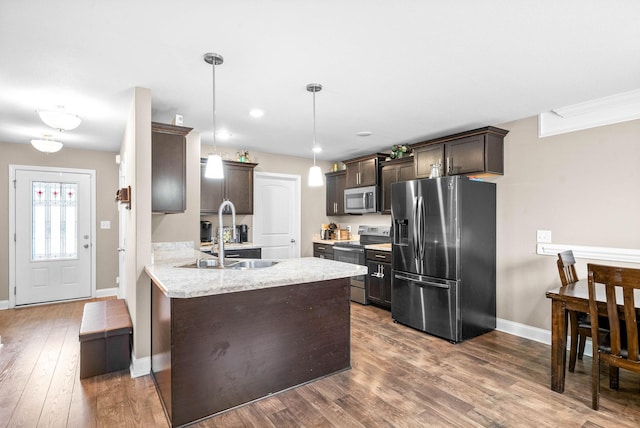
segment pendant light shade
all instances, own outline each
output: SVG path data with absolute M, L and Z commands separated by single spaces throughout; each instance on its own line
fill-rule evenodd
M 317 145 L 316 138 L 316 111 L 315 94 L 322 89 L 322 85 L 315 83 L 311 83 L 306 86 L 307 91 L 312 92 L 313 96 L 313 142 L 312 146 L 314 165 L 310 168 L 308 180 L 308 187 L 316 187 L 323 186 L 324 181 L 321 168 L 316 165 L 316 153 L 320 152 L 321 148 Z
M 318 187 L 323 185 L 324 183 L 323 178 L 322 171 L 320 167 L 315 165 L 310 168 L 308 180 L 308 186 L 311 187 Z
M 215 88 L 215 71 L 216 65 L 219 65 L 223 63 L 223 57 L 215 53 L 206 53 L 203 57 L 204 61 L 212 66 L 213 85 L 212 100 L 213 137 L 213 143 L 214 153 L 208 156 L 205 171 L 205 178 L 220 179 L 224 178 L 224 173 L 222 159 L 220 155 L 216 153 L 216 117 Z
M 207 161 L 205 171 L 205 178 L 220 179 L 224 178 L 223 165 L 221 156 L 216 154 L 211 154 L 207 157 Z

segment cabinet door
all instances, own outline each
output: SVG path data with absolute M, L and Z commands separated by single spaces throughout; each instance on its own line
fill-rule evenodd
M 336 215 L 345 215 L 344 204 L 344 191 L 346 187 L 346 182 L 347 178 L 346 174 L 336 175 L 335 188 L 335 198 L 337 209 Z
M 398 165 L 398 182 L 410 181 L 415 179 L 415 168 L 413 162 L 401 165 Z
M 484 135 L 478 135 L 460 139 L 446 143 L 447 169 L 447 175 L 454 175 L 481 172 L 485 171 Z
M 253 169 L 245 167 L 232 165 L 225 165 L 225 182 L 226 198 L 234 204 L 236 210 L 236 214 L 253 214 Z
M 398 182 L 398 177 L 399 169 L 397 165 L 390 165 L 388 166 L 383 166 L 381 174 L 381 186 L 382 190 L 381 205 L 380 209 L 383 214 L 391 214 L 391 184 Z
M 186 205 L 186 143 L 185 136 L 155 131 L 152 134 L 152 211 L 162 213 L 175 213 L 184 212 Z
M 372 261 L 367 262 L 368 273 L 366 277 L 367 283 L 366 281 L 367 299 L 372 302 L 379 304 L 383 303 L 383 291 L 382 282 L 378 275 L 379 273 L 380 263 Z
M 441 164 L 441 175 L 444 175 L 444 166 L 443 162 L 444 156 L 444 144 L 434 144 L 414 149 L 414 154 L 415 174 L 416 178 L 427 178 L 430 176 L 432 164 Z
M 218 209 L 224 198 L 224 189 L 225 179 L 214 179 L 206 178 L 204 174 L 205 172 L 206 164 L 201 162 L 201 171 L 200 178 L 201 182 L 200 203 L 200 209 L 201 213 L 217 213 Z
M 332 216 L 337 214 L 337 210 L 336 189 L 337 176 L 333 175 L 326 175 L 326 216 Z
M 360 179 L 359 186 L 373 186 L 378 184 L 378 162 L 377 158 L 364 160 L 359 162 L 360 166 Z
M 359 187 L 360 166 L 360 162 L 356 162 L 352 163 L 346 164 L 346 188 Z

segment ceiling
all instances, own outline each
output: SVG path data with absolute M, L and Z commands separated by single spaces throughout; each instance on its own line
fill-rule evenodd
M 212 144 L 212 69 L 202 58 L 207 51 L 223 55 L 224 63 L 216 68 L 216 122 L 218 131 L 227 129 L 233 136 L 217 146 L 312 158 L 312 94 L 306 91 L 307 83 L 318 82 L 325 88 L 316 95 L 318 144 L 324 148 L 318 159 L 339 160 L 388 149 L 393 144 L 415 142 L 488 125 L 496 125 L 560 107 L 640 88 L 640 3 L 636 0 L 611 2 L 580 0 L 546 2 L 502 0 L 482 1 L 381 0 L 181 1 L 20 0 L 0 2 L 0 143 L 26 143 L 53 131 L 41 122 L 35 111 L 61 105 L 84 120 L 78 129 L 53 135 L 68 147 L 118 152 L 135 86 L 151 89 L 154 121 L 170 123 L 176 113 L 184 116 L 184 124 L 201 133 L 203 142 Z M 266 113 L 259 120 L 248 115 L 251 108 L 260 108 Z M 356 136 L 359 131 L 371 131 L 369 138 Z

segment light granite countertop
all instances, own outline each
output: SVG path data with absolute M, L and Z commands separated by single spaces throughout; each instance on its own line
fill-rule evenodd
M 206 268 L 201 269 L 179 267 L 193 262 L 198 258 L 212 258 L 209 255 L 184 246 L 180 248 L 156 248 L 154 255 L 155 263 L 145 267 L 145 271 L 149 276 L 159 287 L 168 298 L 186 298 L 222 294 L 304 283 L 363 275 L 367 273 L 367 267 L 363 266 L 311 257 L 282 260 L 272 267 L 241 270 Z

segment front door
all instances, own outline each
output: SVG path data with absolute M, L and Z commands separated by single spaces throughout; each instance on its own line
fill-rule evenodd
M 50 170 L 15 169 L 15 305 L 21 305 L 91 297 L 92 291 L 92 263 L 91 204 L 92 176 L 88 173 L 69 172 L 65 170 L 54 171 Z
M 300 176 L 256 172 L 254 190 L 254 208 L 253 227 L 254 231 L 253 242 L 262 247 L 262 258 L 269 259 L 275 259 L 296 258 L 300 256 L 300 248 L 299 244 L 300 234 Z

